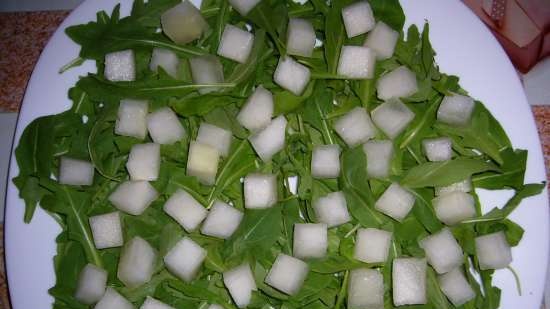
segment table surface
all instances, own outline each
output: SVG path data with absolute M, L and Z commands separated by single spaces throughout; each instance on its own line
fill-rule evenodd
M 0 13 L 0 112 L 18 112 L 29 77 L 42 50 L 55 30 L 69 13 L 68 11 L 48 11 L 46 12 L 28 12 Z M 532 111 L 535 119 L 544 153 L 546 170 L 547 175 L 550 175 L 550 106 L 532 106 Z M 0 258 L 0 308 L 10 309 L 4 265 L 4 260 Z M 0 256 L 3 256 L 3 227 L 0 223 Z M 542 104 L 550 102 L 538 102 Z

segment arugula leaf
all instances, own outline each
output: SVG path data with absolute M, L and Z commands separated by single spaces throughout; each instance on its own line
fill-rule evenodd
M 499 189 L 507 187 L 511 187 L 519 191 L 523 186 L 527 160 L 527 150 L 514 150 L 510 148 L 506 148 L 500 152 L 503 162 L 502 166 L 500 168 L 500 172 L 487 172 L 477 175 L 472 178 L 472 181 L 475 187 L 490 189 Z

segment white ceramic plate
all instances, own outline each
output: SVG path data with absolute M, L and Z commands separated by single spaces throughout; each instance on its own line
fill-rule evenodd
M 531 111 L 528 105 L 521 85 L 514 69 L 503 51 L 486 27 L 459 0 L 401 0 L 407 18 L 407 26 L 413 23 L 421 27 L 425 20 L 430 21 L 431 41 L 437 53 L 437 60 L 443 72 L 458 75 L 461 79 L 461 84 L 473 97 L 482 101 L 505 128 L 515 147 L 529 149 L 529 155 L 526 182 L 539 182 L 545 180 L 544 164 L 539 140 Z M 18 197 L 17 188 L 10 182 L 7 194 L 5 245 L 9 285 L 13 309 L 48 308 L 53 299 L 46 292 L 55 282 L 52 259 L 55 253 L 55 238 L 61 228 L 42 210 L 38 208 L 31 224 L 23 224 L 24 203 Z M 103 9 L 110 12 L 118 0 L 90 1 L 85 2 L 70 14 L 53 36 L 41 55 L 30 80 L 19 117 L 14 144 L 16 146 L 23 130 L 35 117 L 61 112 L 70 106 L 66 91 L 76 82 L 79 76 L 96 69 L 91 62 L 61 75 L 57 73 L 59 68 L 78 55 L 79 47 L 64 34 L 65 27 L 94 20 L 97 11 Z M 548 227 L 549 223 L 547 191 L 540 195 L 527 199 L 511 217 L 525 229 L 525 235 L 520 245 L 513 249 L 514 261 L 512 265 L 521 277 L 523 295 L 519 296 L 511 273 L 506 270 L 498 270 L 495 276 L 496 285 L 502 288 L 502 309 L 539 308 L 543 290 L 548 250 Z M 501 205 L 510 197 L 510 192 L 491 192 L 485 191 L 480 194 L 486 209 Z M 18 167 L 12 154 L 10 170 L 10 179 L 18 175 Z M 131 1 L 122 1 L 122 13 L 129 12 Z

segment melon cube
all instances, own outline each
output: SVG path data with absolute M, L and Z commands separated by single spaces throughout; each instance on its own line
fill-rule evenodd
M 189 62 L 191 70 L 192 79 L 195 84 L 204 85 L 211 85 L 216 84 L 223 83 L 224 79 L 223 71 L 223 67 L 220 61 L 217 57 L 210 55 L 206 55 L 189 59 Z M 204 94 L 216 91 L 220 89 L 216 87 L 205 87 L 197 89 L 200 94 Z
M 422 258 L 397 258 L 393 260 L 392 276 L 393 282 L 393 301 L 395 306 L 407 305 L 424 304 L 427 302 L 426 291 L 426 275 L 427 267 L 426 260 Z
M 398 221 L 401 221 L 405 218 L 412 208 L 415 202 L 415 198 L 414 195 L 402 187 L 398 183 L 393 183 L 391 184 L 375 203 L 375 208 L 381 212 L 389 216 Z
M 223 277 L 224 284 L 227 288 L 232 298 L 236 305 L 240 308 L 244 308 L 250 303 L 252 295 L 252 291 L 258 290 L 257 289 L 253 274 L 250 267 L 249 263 L 244 263 L 244 264 L 224 272 Z
M 340 162 L 339 158 L 340 156 L 341 150 L 339 145 L 322 145 L 318 146 L 315 146 L 313 150 L 311 164 L 311 172 L 313 177 L 318 179 L 327 178 L 335 178 L 339 176 L 340 172 Z
M 314 49 L 316 40 L 316 36 L 315 31 L 310 21 L 300 18 L 290 18 L 289 20 L 287 32 L 287 54 L 300 56 L 307 57 L 311 57 Z
M 187 165 L 187 175 L 196 177 L 202 183 L 208 185 L 214 185 L 218 167 L 220 154 L 218 149 L 206 144 L 200 143 L 195 141 L 190 143 Z
M 144 139 L 147 133 L 147 123 L 146 119 L 148 111 L 148 101 L 125 99 L 120 101 L 117 118 L 115 125 L 115 133 L 118 135 L 134 137 L 140 139 Z
M 436 215 L 438 219 L 447 225 L 453 225 L 459 223 L 464 220 L 472 218 L 476 215 L 475 204 L 474 198 L 469 194 L 458 191 L 454 191 L 437 197 L 432 200 L 432 204 L 435 210 Z
M 475 106 L 475 101 L 471 98 L 466 96 L 455 94 L 445 96 L 440 105 L 437 114 L 437 120 L 444 123 L 452 125 L 461 126 L 467 125 L 470 120 L 473 111 Z
M 364 44 L 364 46 L 371 48 L 375 52 L 377 60 L 384 60 L 392 57 L 393 55 L 396 44 L 399 37 L 399 33 L 390 27 L 385 23 L 379 20 L 373 30 L 369 33 L 367 38 Z
M 126 181 L 119 185 L 110 195 L 108 199 L 118 209 L 132 215 L 141 215 L 149 205 L 158 197 L 158 193 L 153 186 L 152 186 L 146 181 Z
M 262 86 L 258 86 L 253 93 L 248 99 L 245 104 L 241 109 L 237 117 L 237 119 L 242 126 L 251 131 L 256 131 L 265 128 L 271 121 L 272 115 L 273 117 L 274 107 L 273 96 L 271 92 L 267 90 Z
M 242 63 L 246 62 L 251 52 L 254 40 L 254 35 L 247 31 L 241 29 L 235 26 L 227 24 L 224 29 L 218 49 L 217 54 L 223 57 Z
M 173 41 L 178 44 L 186 44 L 200 38 L 203 32 L 208 29 L 208 25 L 198 9 L 189 0 L 185 0 L 176 5 L 164 12 L 161 16 L 161 23 L 163 32 Z
M 390 170 L 391 164 L 393 157 L 393 145 L 392 141 L 388 140 L 372 140 L 366 142 L 363 146 L 363 150 L 366 156 L 367 164 L 367 176 L 373 178 L 388 178 L 390 174 Z
M 105 292 L 107 279 L 108 275 L 107 271 L 101 268 L 91 264 L 87 264 L 80 272 L 78 281 L 74 297 L 80 302 L 87 305 L 90 305 L 100 300 Z
M 370 117 L 365 109 L 360 107 L 356 107 L 335 121 L 334 128 L 340 137 L 345 141 L 348 146 L 352 147 L 365 142 L 372 138 L 376 135 L 376 129 Z
M 347 35 L 350 38 L 367 32 L 374 28 L 375 24 L 375 20 L 372 9 L 367 1 L 359 1 L 347 6 L 342 9 L 342 14 L 345 27 Z
M 405 66 L 400 66 L 392 71 L 381 76 L 378 81 L 376 86 L 377 90 L 377 97 L 383 100 L 388 100 L 394 98 L 398 98 L 407 97 L 412 95 L 418 91 L 418 88 L 415 74 Z
M 126 166 L 131 180 L 139 180 L 154 181 L 158 178 L 160 167 L 160 145 L 155 143 L 147 143 L 145 144 L 136 144 L 131 149 Z
M 446 161 L 452 159 L 452 142 L 450 138 L 444 137 L 438 138 L 426 139 L 422 141 L 423 148 L 426 155 L 429 161 Z
M 475 238 L 476 254 L 481 270 L 492 269 L 499 269 L 507 267 L 512 261 L 511 247 L 507 241 L 504 232 L 501 231 L 481 236 Z
M 223 239 L 229 238 L 235 231 L 238 227 L 243 217 L 243 212 L 221 201 L 216 201 L 209 211 L 208 215 L 201 228 L 201 233 L 205 235 L 211 236 Z
M 231 131 L 203 122 L 199 128 L 197 137 L 196 141 L 201 144 L 208 145 L 218 150 L 221 156 L 226 157 L 229 153 L 230 148 L 232 140 L 232 135 Z
M 229 2 L 233 8 L 243 16 L 245 16 L 262 0 L 229 0 Z
M 136 236 L 126 243 L 122 250 L 118 265 L 117 278 L 129 288 L 135 288 L 150 281 L 153 273 L 157 255 L 156 250 L 145 240 L 140 237 Z
M 432 266 L 436 272 L 440 274 L 448 272 L 457 267 L 463 263 L 463 253 L 462 249 L 451 232 L 448 228 L 443 228 L 442 230 L 423 239 L 419 242 L 420 247 L 424 249 L 428 261 Z
M 224 309 L 224 307 L 218 304 L 210 304 L 208 308 L 209 309 Z
M 186 191 L 180 189 L 173 193 L 163 206 L 163 210 L 171 217 L 179 223 L 187 232 L 191 232 L 197 229 L 197 228 L 207 215 L 207 210 Z
M 348 309 L 384 309 L 384 288 L 383 275 L 378 270 L 363 268 L 351 270 L 348 288 Z
M 302 94 L 310 79 L 310 72 L 309 68 L 299 63 L 290 57 L 286 56 L 280 58 L 276 69 L 274 75 L 274 80 L 276 84 L 298 96 Z
M 147 127 L 150 135 L 153 141 L 158 144 L 172 144 L 182 139 L 185 135 L 185 130 L 175 113 L 168 106 L 155 111 L 147 116 Z
M 460 268 L 455 268 L 455 269 L 445 274 L 438 276 L 438 280 L 441 290 L 452 303 L 456 308 L 475 298 L 475 293 L 470 285 L 466 279 Z
M 302 259 L 309 258 L 321 258 L 325 256 L 327 251 L 328 243 L 327 225 L 323 223 L 318 224 L 312 223 L 294 224 L 293 247 L 293 255 L 298 258 Z
M 196 276 L 207 254 L 206 250 L 204 249 L 188 237 L 183 237 L 167 254 L 164 258 L 164 262 L 168 270 L 181 279 L 186 282 L 191 282 Z
M 136 77 L 136 71 L 135 58 L 134 51 L 130 49 L 120 51 L 112 52 L 105 55 L 104 70 L 104 76 L 107 80 L 116 82 L 119 81 L 134 81 Z
M 382 263 L 387 260 L 392 238 L 392 233 L 384 230 L 373 228 L 360 228 L 357 233 L 357 237 L 355 243 L 354 258 L 366 263 Z
M 173 78 L 177 78 L 178 73 L 178 69 L 180 65 L 180 61 L 177 55 L 172 51 L 167 49 L 161 48 L 154 48 L 152 54 L 151 59 L 149 65 L 150 70 L 157 72 L 159 67 L 160 67 Z
M 442 187 L 435 187 L 435 195 L 437 196 L 456 191 L 459 191 L 467 193 L 471 191 L 472 189 L 471 179 L 469 178 L 462 181 L 454 183 L 448 186 Z
M 277 179 L 275 175 L 269 174 L 252 173 L 247 175 L 244 179 L 244 189 L 245 207 L 249 209 L 255 209 L 268 208 L 274 205 L 277 201 Z
M 385 135 L 392 139 L 393 139 L 403 132 L 413 119 L 414 119 L 415 115 L 404 103 L 397 99 L 393 99 L 380 105 L 373 110 L 371 114 L 372 115 L 372 119 L 376 126 L 383 131 Z
M 351 221 L 351 217 L 348 211 L 346 199 L 343 192 L 339 191 L 330 193 L 314 202 L 313 206 L 316 217 L 318 222 L 325 223 L 327 224 L 328 228 L 334 227 Z
M 149 296 L 147 296 L 145 301 L 141 307 L 139 308 L 142 309 L 176 309 L 160 301 Z
M 375 69 L 375 52 L 368 47 L 358 46 L 343 46 L 341 50 L 337 72 L 340 75 L 350 79 L 369 79 L 373 78 Z
M 101 299 L 95 306 L 94 309 L 134 309 L 134 306 L 125 298 L 121 295 L 114 289 L 110 287 L 107 287 L 106 290 Z
M 274 155 L 284 148 L 286 132 L 287 121 L 285 117 L 281 115 L 271 121 L 269 125 L 260 131 L 249 137 L 249 140 L 259 157 L 265 162 L 269 162 Z
M 265 280 L 265 283 L 288 295 L 294 295 L 298 293 L 309 271 L 309 268 L 307 264 L 299 259 L 283 254 L 279 254 L 272 266 Z
M 95 247 L 99 249 L 118 247 L 123 245 L 123 237 L 119 211 L 108 213 L 100 215 L 92 216 L 89 219 L 90 228 L 93 236 Z
M 93 185 L 94 167 L 91 162 L 72 158 L 64 156 L 60 157 L 59 178 L 59 184 L 76 185 Z

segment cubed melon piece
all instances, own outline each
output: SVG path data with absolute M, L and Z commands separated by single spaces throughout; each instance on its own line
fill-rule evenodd
M 375 52 L 377 60 L 384 60 L 392 57 L 393 55 L 396 44 L 399 37 L 399 33 L 390 27 L 385 23 L 379 20 L 373 30 L 369 33 L 365 42 L 364 46 L 371 48 Z
M 203 122 L 199 127 L 198 134 L 196 140 L 199 143 L 207 145 L 217 149 L 221 156 L 226 157 L 229 153 L 230 148 L 232 140 L 232 135 L 231 131 L 224 129 L 214 125 Z
M 177 78 L 178 74 L 178 70 L 180 65 L 180 61 L 177 55 L 172 51 L 168 49 L 160 48 L 154 48 L 152 54 L 151 59 L 149 65 L 150 70 L 157 72 L 159 67 L 160 67 L 173 78 Z
M 250 267 L 249 263 L 245 263 L 227 271 L 223 272 L 223 281 L 236 305 L 240 308 L 244 308 L 250 303 L 252 295 L 252 291 L 258 290 L 257 289 L 253 274 Z
M 393 139 L 403 132 L 413 119 L 414 119 L 415 115 L 407 106 L 398 99 L 393 99 L 380 105 L 373 110 L 371 114 L 372 115 L 372 119 L 376 126 L 383 131 L 385 135 L 392 139 Z
M 147 127 L 150 135 L 153 141 L 158 144 L 172 144 L 182 139 L 185 135 L 185 130 L 174 111 L 170 107 L 165 107 L 155 111 L 147 116 Z
M 389 216 L 398 221 L 402 221 L 407 215 L 411 210 L 415 202 L 415 198 L 414 195 L 402 187 L 398 183 L 393 183 L 391 184 L 375 203 L 375 208 L 381 212 Z
M 384 309 L 384 287 L 383 276 L 377 269 L 358 268 L 350 271 L 350 274 L 348 286 L 348 303 L 347 308 L 352 309 Z
M 87 264 L 80 272 L 78 281 L 76 289 L 74 296 L 78 301 L 84 304 L 89 305 L 95 303 L 101 299 L 105 291 L 108 274 L 106 270 L 91 264 Z
M 274 205 L 277 201 L 277 179 L 275 175 L 269 174 L 252 173 L 247 175 L 244 179 L 244 189 L 245 207 L 249 209 L 255 209 L 268 208 Z
M 304 282 L 309 271 L 309 268 L 307 264 L 299 259 L 280 253 L 273 264 L 265 280 L 265 283 L 288 295 L 294 295 L 298 293 Z
M 301 259 L 310 258 L 321 258 L 326 255 L 328 244 L 327 224 L 321 223 L 316 224 L 314 223 L 294 223 L 293 246 L 293 256 Z
M 437 197 L 432 200 L 432 204 L 435 210 L 435 213 L 438 219 L 447 225 L 453 225 L 467 219 L 473 218 L 476 214 L 474 197 L 469 194 L 458 191 L 454 191 Z
M 119 81 L 134 81 L 136 77 L 136 71 L 135 58 L 134 51 L 130 49 L 120 51 L 112 52 L 105 55 L 104 70 L 104 76 L 107 80 L 116 82 Z
M 150 281 L 153 273 L 157 255 L 156 251 L 147 241 L 140 237 L 136 236 L 126 243 L 121 253 L 117 271 L 117 278 L 129 288 L 134 288 L 142 285 Z
M 436 272 L 440 274 L 448 272 L 457 267 L 463 263 L 463 253 L 462 249 L 451 232 L 448 228 L 444 228 L 436 233 L 426 237 L 419 242 L 420 247 L 424 249 L 428 261 L 432 266 Z
M 217 200 L 210 209 L 206 218 L 201 228 L 201 233 L 205 235 L 211 236 L 223 239 L 229 238 L 235 231 L 238 227 L 243 217 L 243 212 L 228 204 Z
M 347 35 L 350 38 L 367 32 L 374 28 L 375 24 L 375 20 L 372 9 L 367 1 L 359 1 L 343 8 L 342 11 L 343 20 Z
M 437 196 L 456 191 L 459 191 L 467 193 L 471 191 L 472 189 L 471 179 L 469 178 L 455 183 L 454 183 L 448 186 L 442 187 L 435 187 L 435 195 Z
M 427 264 L 425 259 L 421 258 L 397 258 L 393 260 L 392 276 L 393 286 L 393 301 L 395 306 L 409 305 L 422 304 L 426 304 L 427 300 L 426 293 L 426 288 Z
M 125 136 L 134 137 L 140 139 L 144 139 L 147 133 L 147 123 L 146 119 L 148 111 L 148 101 L 125 99 L 120 101 L 117 118 L 115 125 L 115 134 Z
M 59 178 L 59 184 L 76 185 L 92 185 L 94 176 L 94 167 L 91 162 L 72 158 L 65 156 L 60 157 Z
M 173 41 L 178 44 L 186 44 L 200 38 L 203 32 L 208 29 L 208 25 L 198 9 L 189 0 L 185 0 L 164 12 L 161 16 L 161 23 L 163 32 Z
M 207 254 L 206 250 L 204 249 L 188 237 L 183 237 L 167 254 L 164 258 L 164 262 L 167 269 L 185 282 L 191 282 L 196 276 Z
M 475 238 L 476 255 L 481 269 L 483 270 L 492 269 L 499 269 L 507 267 L 512 261 L 511 247 L 507 241 L 504 232 L 500 231 L 494 233 L 481 236 Z
M 99 249 L 118 247 L 123 246 L 123 237 L 120 216 L 119 212 L 115 211 L 115 212 L 108 213 L 100 215 L 92 216 L 89 219 L 90 228 L 93 236 L 95 247 Z
M 249 137 L 249 140 L 259 157 L 265 162 L 270 161 L 273 156 L 285 147 L 285 143 L 287 120 L 283 115 L 281 115 L 271 121 L 269 125 L 260 131 Z
M 218 304 L 210 304 L 208 308 L 209 309 L 224 309 L 224 307 Z
M 187 166 L 187 175 L 196 177 L 202 183 L 208 185 L 214 185 L 218 167 L 220 154 L 217 148 L 212 147 L 212 146 L 194 141 L 190 142 Z
M 423 148 L 426 155 L 429 161 L 446 161 L 452 159 L 452 142 L 450 138 L 446 137 L 436 138 L 426 139 L 422 141 Z
M 246 62 L 251 52 L 254 40 L 254 35 L 247 31 L 241 29 L 233 25 L 227 24 L 224 29 L 218 49 L 217 54 L 223 57 L 242 63 Z
M 175 308 L 164 303 L 156 299 L 149 296 L 147 296 L 145 301 L 141 307 L 139 308 L 142 309 L 175 309 Z
M 355 107 L 343 116 L 337 119 L 333 126 L 335 130 L 341 138 L 345 141 L 348 146 L 353 147 L 367 141 L 376 135 L 376 129 L 369 115 L 365 109 L 360 107 Z
M 245 16 L 262 0 L 229 0 L 229 2 L 233 8 L 243 16 Z
M 318 179 L 327 178 L 335 178 L 339 176 L 340 172 L 340 162 L 339 158 L 340 156 L 341 150 L 339 145 L 320 145 L 314 147 L 312 154 L 311 167 L 311 172 L 313 177 Z
M 340 75 L 349 79 L 369 79 L 373 78 L 375 69 L 375 52 L 368 47 L 360 46 L 343 46 L 341 50 L 337 72 Z
M 141 215 L 149 205 L 158 197 L 158 193 L 153 186 L 146 181 L 127 181 L 120 184 L 110 195 L 108 199 L 118 209 L 132 215 Z
M 326 223 L 329 228 L 337 226 L 351 221 L 351 217 L 348 211 L 346 199 L 343 192 L 339 191 L 330 193 L 325 196 L 320 198 L 313 203 L 314 211 L 318 222 Z
M 379 178 L 384 179 L 389 177 L 391 164 L 393 157 L 393 145 L 392 141 L 388 140 L 372 140 L 367 142 L 363 145 L 363 149 L 365 153 L 367 162 L 367 176 L 373 178 Z
M 399 98 L 411 96 L 418 91 L 416 76 L 411 70 L 404 66 L 401 66 L 381 76 L 378 80 L 376 86 L 378 99 L 387 100 L 394 98 Z
M 314 49 L 316 40 L 316 36 L 315 31 L 311 22 L 305 19 L 299 18 L 290 18 L 289 21 L 287 31 L 287 54 L 300 56 L 307 57 L 311 57 Z
M 134 309 L 134 306 L 125 298 L 121 295 L 114 289 L 110 287 L 107 287 L 106 290 L 101 299 L 95 306 L 94 309 Z
M 237 119 L 242 126 L 251 131 L 256 131 L 265 128 L 271 121 L 272 115 L 273 117 L 274 107 L 273 96 L 271 92 L 267 90 L 262 86 L 258 86 L 253 93 L 247 100 L 245 104 L 241 109 L 237 117 Z
M 201 85 L 212 85 L 216 84 L 223 83 L 224 79 L 223 71 L 223 67 L 219 59 L 212 55 L 207 55 L 190 58 L 189 61 L 193 83 Z M 197 89 L 200 94 L 204 94 L 216 91 L 220 89 L 216 87 L 205 87 Z
M 171 195 L 162 208 L 166 213 L 180 224 L 187 232 L 194 232 L 207 215 L 207 210 L 194 198 L 187 192 L 179 188 L 175 193 Z
M 442 291 L 455 307 L 458 307 L 473 299 L 476 295 L 474 291 L 466 279 L 461 269 L 456 267 L 455 269 L 445 274 L 438 276 L 438 280 L 440 287 Z
M 437 120 L 444 123 L 452 125 L 460 126 L 464 126 L 468 124 L 475 106 L 475 103 L 473 99 L 469 97 L 457 94 L 454 94 L 445 96 L 440 105 L 437 114 Z
M 384 230 L 373 228 L 360 228 L 357 232 L 357 236 L 355 244 L 354 257 L 356 259 L 368 263 L 382 263 L 387 260 L 392 238 L 392 233 Z
M 274 75 L 274 80 L 278 85 L 287 90 L 298 96 L 302 94 L 310 79 L 310 72 L 309 68 L 299 63 L 290 57 L 285 56 L 280 58 L 276 69 Z
M 155 143 L 146 143 L 144 144 L 135 144 L 131 149 L 126 166 L 131 180 L 139 180 L 154 181 L 158 178 L 160 167 L 160 145 Z

